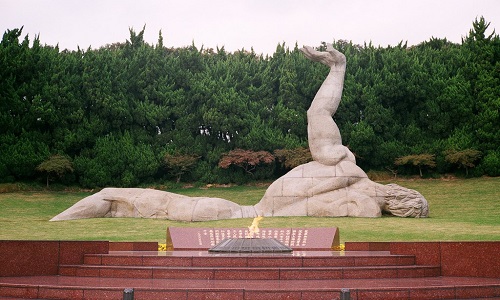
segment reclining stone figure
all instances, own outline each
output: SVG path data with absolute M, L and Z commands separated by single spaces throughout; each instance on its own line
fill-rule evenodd
M 379 217 L 384 213 L 402 217 L 428 217 L 428 202 L 420 193 L 395 184 L 383 185 L 371 181 L 363 170 L 356 165 L 355 157 L 349 149 L 342 145 L 340 132 L 333 118 L 341 100 L 346 66 L 346 57 L 329 44 L 326 51 L 319 51 L 307 46 L 301 49 L 305 56 L 313 61 L 323 63 L 330 68 L 329 73 L 315 96 L 307 113 L 308 127 L 308 141 L 313 161 L 296 167 L 272 183 L 266 191 L 262 199 L 255 206 L 241 206 L 225 199 L 204 197 L 190 197 L 158 190 L 129 188 L 106 188 L 99 192 L 83 199 L 65 211 L 54 217 L 51 221 L 98 217 L 127 217 L 160 218 L 183 221 L 203 221 L 236 218 L 252 218 L 258 216 L 269 216 L 362 217 Z

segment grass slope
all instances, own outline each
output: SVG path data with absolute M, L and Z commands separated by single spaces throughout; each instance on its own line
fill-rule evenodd
M 352 241 L 463 241 L 471 240 L 484 241 L 500 241 L 500 177 L 488 178 L 436 180 L 393 181 L 403 186 L 417 190 L 427 198 L 430 208 L 430 217 L 421 219 L 389 217 L 375 218 L 333 218 L 287 217 L 265 218 L 260 223 L 260 227 L 339 227 L 341 242 Z M 0 240 L 98 240 L 121 241 L 155 241 L 164 243 L 167 226 L 180 227 L 245 227 L 251 224 L 252 219 L 241 219 L 191 223 L 152 219 L 118 218 L 103 218 L 53 222 L 48 222 L 51 218 L 89 194 L 81 192 L 13 192 L 0 194 Z M 237 187 L 203 189 L 195 188 L 171 190 L 171 192 L 193 196 L 207 196 L 220 197 L 246 205 L 256 204 L 265 192 L 266 187 L 237 186 Z

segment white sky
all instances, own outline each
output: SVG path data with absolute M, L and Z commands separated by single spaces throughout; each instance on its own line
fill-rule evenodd
M 138 32 L 146 25 L 145 40 L 151 44 L 156 44 L 161 29 L 165 47 L 182 47 L 194 44 L 198 47 L 212 48 L 224 46 L 230 52 L 253 47 L 256 53 L 273 54 L 278 43 L 284 42 L 292 49 L 295 44 L 317 46 L 323 41 L 329 42 L 342 39 L 358 44 L 371 41 L 375 46 L 397 45 L 401 41 L 414 45 L 434 37 L 447 39 L 458 44 L 469 31 L 475 18 L 482 16 L 490 23 L 490 34 L 494 28 L 500 34 L 500 0 L 285 0 L 88 0 L 0 0 L 0 30 L 2 34 L 8 29 L 24 27 L 22 37 L 28 33 L 31 41 L 38 33 L 42 44 L 59 45 L 60 49 L 95 48 L 129 39 L 129 27 Z

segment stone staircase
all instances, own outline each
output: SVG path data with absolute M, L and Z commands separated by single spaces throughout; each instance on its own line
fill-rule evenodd
M 455 299 L 500 298 L 500 278 L 461 277 L 441 276 L 441 265 L 428 265 L 416 264 L 416 256 L 410 255 L 392 254 L 388 251 L 296 251 L 286 254 L 219 253 L 215 254 L 204 251 L 112 251 L 99 254 L 84 254 L 82 264 L 58 264 L 58 275 L 48 276 L 0 277 L 0 299 L 7 299 L 222 299 L 315 299 Z
M 195 253 L 187 252 L 180 252 L 173 256 L 159 256 L 154 253 L 144 253 L 136 255 L 121 253 L 90 255 L 86 255 L 82 265 L 60 265 L 59 274 L 65 276 L 127 278 L 160 279 L 236 280 L 312 280 L 398 278 L 415 278 L 440 276 L 440 266 L 421 266 L 415 265 L 415 257 L 407 255 L 395 255 L 376 253 L 352 256 L 338 256 L 336 252 L 302 252 L 290 255 L 282 254 L 277 255 L 269 254 L 229 254 L 219 255 L 207 254 L 199 256 Z

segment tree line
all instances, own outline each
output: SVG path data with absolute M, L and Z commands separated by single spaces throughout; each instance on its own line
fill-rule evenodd
M 43 172 L 55 174 L 65 184 L 78 184 L 84 187 L 133 186 L 176 180 L 221 183 L 274 179 L 295 165 L 308 160 L 306 112 L 316 92 L 328 73 L 328 67 L 309 62 L 297 47 L 278 44 L 273 55 L 264 56 L 244 49 L 231 53 L 222 48 L 199 49 L 193 45 L 180 48 L 166 48 L 161 31 L 154 46 L 143 41 L 144 27 L 139 33 L 130 28 L 130 39 L 96 49 L 61 50 L 56 46 L 42 45 L 38 35 L 31 42 L 27 35 L 22 39 L 22 28 L 5 31 L 0 46 L 0 182 L 28 181 L 41 178 Z M 489 23 L 481 17 L 472 23 L 472 27 L 459 44 L 435 37 L 411 47 L 401 42 L 398 46 L 375 47 L 371 44 L 357 45 L 343 40 L 333 41 L 334 46 L 347 56 L 347 68 L 342 102 L 335 116 L 345 145 L 355 153 L 359 165 L 365 170 L 386 170 L 407 174 L 422 172 L 440 174 L 465 171 L 472 176 L 500 176 L 500 38 L 494 31 L 490 34 Z M 322 42 L 317 48 L 324 50 L 326 45 Z

